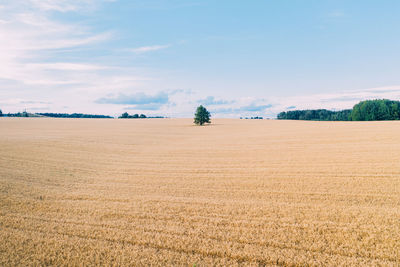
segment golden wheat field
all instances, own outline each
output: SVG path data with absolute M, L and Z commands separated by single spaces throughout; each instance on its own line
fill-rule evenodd
M 396 266 L 400 265 L 400 122 L 329 122 L 215 119 L 211 125 L 202 127 L 192 125 L 192 119 L 156 119 L 134 120 L 17 118 L 1 118 L 0 124 L 0 266 L 37 266 L 41 265 L 166 266 L 270 266 L 336 266 L 367 265 Z

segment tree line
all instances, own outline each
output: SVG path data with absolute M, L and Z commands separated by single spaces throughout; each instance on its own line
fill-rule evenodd
M 95 115 L 91 114 L 75 113 L 70 114 L 66 113 L 29 113 L 26 111 L 14 113 L 3 114 L 1 109 L 0 112 L 0 117 L 6 116 L 7 117 L 42 117 L 63 118 L 114 118 L 114 117 L 106 115 Z M 166 118 L 162 116 L 147 116 L 144 114 L 138 114 L 130 115 L 126 112 L 117 118 Z
M 351 109 L 339 111 L 332 111 L 324 109 L 310 110 L 298 110 L 282 112 L 278 114 L 277 119 L 284 120 L 305 120 L 328 121 L 368 121 L 391 120 L 400 120 L 400 101 L 396 101 L 384 99 L 379 99 L 377 100 L 370 100 L 362 101 L 357 104 Z
M 125 119 L 128 118 L 147 118 L 147 116 L 143 114 L 138 115 L 140 114 L 129 115 L 126 111 L 125 113 L 124 113 L 120 116 L 118 117 L 121 118 Z
M 4 117 L 2 116 L 9 117 L 43 117 L 64 118 L 113 118 L 113 117 L 105 115 L 97 115 L 89 114 L 75 113 L 71 114 L 63 113 L 30 113 L 26 111 L 14 113 L 11 113 L 3 114 L 1 110 L 0 111 L 0 117 Z
M 346 121 L 351 120 L 351 110 L 333 111 L 328 110 L 324 109 L 318 109 L 316 110 L 296 110 L 292 111 L 282 112 L 278 114 L 277 119 L 284 120 L 306 120 L 327 121 Z
M 166 118 L 163 116 L 147 116 L 144 114 L 136 114 L 130 115 L 126 112 L 124 113 L 120 116 L 117 118 L 124 119 L 136 119 L 153 118 Z
M 39 115 L 26 112 L 26 111 L 22 112 L 13 113 L 3 114 L 2 112 L 0 116 L 15 117 L 40 117 Z
M 113 117 L 105 115 L 97 115 L 89 114 L 75 113 L 71 114 L 63 113 L 36 113 L 36 114 L 47 117 L 60 118 L 113 118 Z

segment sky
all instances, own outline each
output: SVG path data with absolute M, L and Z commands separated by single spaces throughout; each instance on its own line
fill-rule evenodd
M 337 110 L 350 108 L 361 100 L 383 98 L 400 100 L 400 1 L 342 0 L 254 0 L 248 1 L 228 0 L 34 0 L 0 0 L 0 109 L 5 113 L 26 110 L 30 112 L 85 113 L 117 116 L 124 112 L 173 117 L 192 117 L 196 107 L 201 104 L 211 111 L 213 117 L 237 118 L 243 116 L 262 116 L 273 119 L 280 111 L 322 108 Z

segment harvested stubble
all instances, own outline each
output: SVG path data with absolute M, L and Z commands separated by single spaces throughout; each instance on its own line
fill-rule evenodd
M 192 266 L 227 265 L 281 265 L 285 266 L 324 265 L 378 265 L 395 266 L 400 264 L 400 122 L 314 122 L 251 120 L 213 120 L 213 124 L 204 127 L 192 126 L 192 120 L 185 119 L 117 120 L 83 119 L 1 118 L 0 125 L 0 266 L 53 265 L 188 265 Z

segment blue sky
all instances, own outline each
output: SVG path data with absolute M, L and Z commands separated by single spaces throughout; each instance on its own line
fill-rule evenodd
M 25 109 L 32 112 L 78 112 L 115 115 L 125 112 L 176 117 L 192 117 L 195 107 L 202 103 L 217 117 L 261 116 L 274 117 L 278 112 L 293 109 L 321 108 L 334 109 L 350 108 L 360 100 L 375 98 L 400 99 L 400 1 L 312 1 L 264 1 L 148 0 L 144 1 L 126 0 L 0 0 L 0 108 L 5 112 L 15 112 Z

